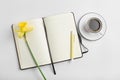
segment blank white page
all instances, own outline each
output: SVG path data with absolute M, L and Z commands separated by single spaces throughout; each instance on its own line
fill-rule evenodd
M 33 26 L 34 27 L 33 31 L 27 33 L 26 36 L 28 42 L 33 53 L 35 57 L 38 62 L 38 64 L 42 65 L 49 64 L 50 62 L 50 60 L 48 48 L 46 38 L 45 32 L 43 24 L 43 20 L 41 19 L 33 19 L 35 20 L 31 20 L 27 21 L 29 25 Z M 31 67 L 35 67 L 35 64 L 30 54 L 23 38 L 22 39 L 18 38 L 17 33 L 14 31 L 18 29 L 18 27 L 15 23 L 13 26 L 13 29 L 15 37 L 16 44 L 18 53 L 18 56 L 20 64 L 21 69 L 29 68 Z
M 65 60 L 70 59 L 70 32 L 72 31 L 75 36 L 74 50 L 74 54 L 75 58 L 80 57 L 82 56 L 81 49 L 78 38 L 76 27 L 74 19 L 73 13 L 65 13 L 67 14 L 62 14 L 58 15 L 50 16 L 44 18 L 45 25 L 48 37 L 48 39 L 49 43 L 52 56 L 54 62 L 64 61 Z

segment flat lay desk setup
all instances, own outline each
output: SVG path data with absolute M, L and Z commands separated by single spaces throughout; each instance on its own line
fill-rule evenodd
M 73 12 L 68 12 L 70 13 L 65 13 L 52 16 L 44 17 L 45 18 L 36 19 L 25 21 L 20 22 L 17 24 L 13 24 L 12 26 L 13 36 L 15 41 L 15 45 L 18 58 L 19 64 L 21 70 L 24 69 L 35 67 L 37 67 L 44 79 L 44 80 L 48 80 L 47 79 L 40 68 L 42 65 L 51 64 L 52 64 L 54 74 L 56 75 L 55 66 L 54 68 L 54 63 L 63 62 L 63 61 L 72 60 L 76 58 L 80 58 L 84 55 L 83 54 L 88 52 L 88 50 L 82 42 L 81 35 L 86 39 L 91 40 L 97 40 L 101 38 L 102 38 L 106 31 L 106 24 L 104 19 L 103 18 L 103 17 L 96 13 L 93 13 L 93 12 L 85 14 L 80 20 L 79 24 L 79 28 L 77 29 L 75 22 L 75 16 Z M 83 51 L 81 47 L 87 49 L 87 51 Z
M 14 6 L 11 2 L 12 7 L 10 7 L 11 10 L 16 12 L 11 12 L 10 14 L 6 14 L 9 19 L 8 18 L 9 24 L 9 28 L 3 27 L 0 28 L 1 32 L 9 32 L 9 38 L 7 34 L 6 38 L 5 35 L 8 33 L 1 33 L 0 36 L 5 36 L 1 38 L 1 44 L 6 43 L 9 45 L 6 49 L 6 45 L 0 46 L 1 49 L 3 53 L 2 52 L 0 56 L 1 62 L 0 60 L 1 65 L 0 70 L 0 80 L 29 80 L 27 79 L 34 80 L 68 80 L 66 79 L 73 80 L 81 80 L 79 79 L 86 80 L 102 80 L 100 79 L 106 80 L 110 80 L 114 79 L 119 80 L 120 78 L 118 75 L 120 71 L 117 71 L 118 67 L 114 70 L 112 69 L 116 66 L 112 65 L 114 64 L 119 66 L 119 64 L 113 62 L 117 61 L 112 59 L 113 55 L 111 54 L 116 50 L 117 52 L 120 50 L 117 50 L 113 47 L 112 46 L 112 45 L 116 46 L 111 42 L 117 43 L 118 41 L 115 42 L 111 40 L 109 32 L 109 23 L 107 22 L 109 17 L 107 17 L 109 11 L 108 7 L 104 8 L 102 7 L 100 12 L 97 7 L 95 9 L 91 7 L 87 8 L 91 10 L 88 10 L 82 6 L 85 6 L 82 4 L 79 6 L 78 2 L 82 1 L 78 1 L 74 3 L 72 2 L 75 0 L 69 1 L 61 1 L 62 3 L 53 0 L 54 3 L 59 4 L 57 5 L 64 3 L 63 8 L 61 5 L 61 8 L 57 7 L 55 8 L 55 5 L 51 6 L 52 3 L 49 4 L 47 3 L 50 9 L 45 8 L 43 12 L 40 11 L 44 9 L 42 9 L 42 1 L 39 1 L 40 5 L 36 1 L 35 3 L 37 4 L 32 7 L 29 6 L 35 1 L 25 1 L 21 0 L 21 2 L 20 1 L 16 2 L 16 0 Z M 21 7 L 17 6 L 18 2 L 22 3 L 23 7 Z M 78 6 L 82 8 L 84 9 L 80 11 L 78 10 Z M 48 1 L 46 0 L 43 2 L 44 4 Z M 114 59 L 120 59 L 115 56 Z M 74 4 L 74 8 L 72 5 L 69 5 L 73 3 Z M 68 7 L 64 6 L 68 3 Z M 41 10 L 38 10 L 37 5 Z M 109 6 L 113 3 L 111 2 L 109 5 Z M 26 4 L 29 7 L 25 7 Z M 95 3 L 97 2 L 93 3 L 91 4 L 97 4 Z M 87 4 L 90 6 L 90 4 L 86 3 Z M 106 6 L 104 4 L 104 3 L 102 5 Z M 51 10 L 55 9 L 55 11 Z M 8 6 L 7 9 L 5 10 L 8 10 Z M 113 30 L 114 32 L 114 29 L 110 29 Z M 83 2 L 85 4 L 84 0 Z M 115 13 L 111 14 L 112 15 Z

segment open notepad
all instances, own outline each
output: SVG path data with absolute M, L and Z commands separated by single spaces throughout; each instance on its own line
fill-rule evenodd
M 70 60 L 71 48 L 71 31 L 73 35 L 74 33 L 74 47 L 72 47 L 74 51 L 72 51 L 74 54 L 74 58 L 78 58 L 82 56 L 81 47 L 79 41 L 77 32 L 76 27 L 74 16 L 74 14 L 72 13 L 66 13 L 64 14 L 60 14 L 46 17 L 37 19 L 29 20 L 25 22 L 27 22 L 32 26 L 34 27 L 33 31 L 27 33 L 26 36 L 27 39 L 31 49 L 36 59 L 40 65 L 44 65 L 49 64 L 51 63 L 49 54 L 50 54 L 51 51 L 52 58 L 54 63 L 63 61 Z M 20 65 L 20 69 L 22 69 L 31 68 L 36 66 L 32 58 L 24 41 L 24 39 L 22 39 L 18 38 L 17 34 L 15 30 L 18 29 L 18 25 L 17 24 L 13 24 L 12 27 L 15 43 L 18 56 L 19 63 Z

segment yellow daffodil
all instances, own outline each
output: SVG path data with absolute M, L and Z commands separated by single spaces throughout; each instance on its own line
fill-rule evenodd
M 39 66 L 37 61 L 34 56 L 34 54 L 33 54 L 31 49 L 26 38 L 26 35 L 24 35 L 28 32 L 32 31 L 33 29 L 32 25 L 31 27 L 27 22 L 21 22 L 18 24 L 19 30 L 17 30 L 18 37 L 21 38 L 23 37 L 25 41 L 26 45 L 27 46 L 32 58 L 38 69 L 42 76 L 43 76 L 44 80 L 47 80 L 42 71 L 40 68 L 40 66 Z
M 33 30 L 33 27 L 28 25 L 28 23 L 26 22 L 21 22 L 17 25 L 19 26 L 19 30 L 17 30 L 18 36 L 20 38 L 22 38 L 24 36 L 26 32 L 29 32 Z

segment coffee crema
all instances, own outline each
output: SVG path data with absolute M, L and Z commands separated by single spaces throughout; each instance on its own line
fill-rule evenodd
M 90 19 L 88 22 L 88 25 L 91 32 L 99 32 L 101 30 L 102 26 L 101 21 L 99 19 L 95 18 L 92 18 L 94 19 Z

